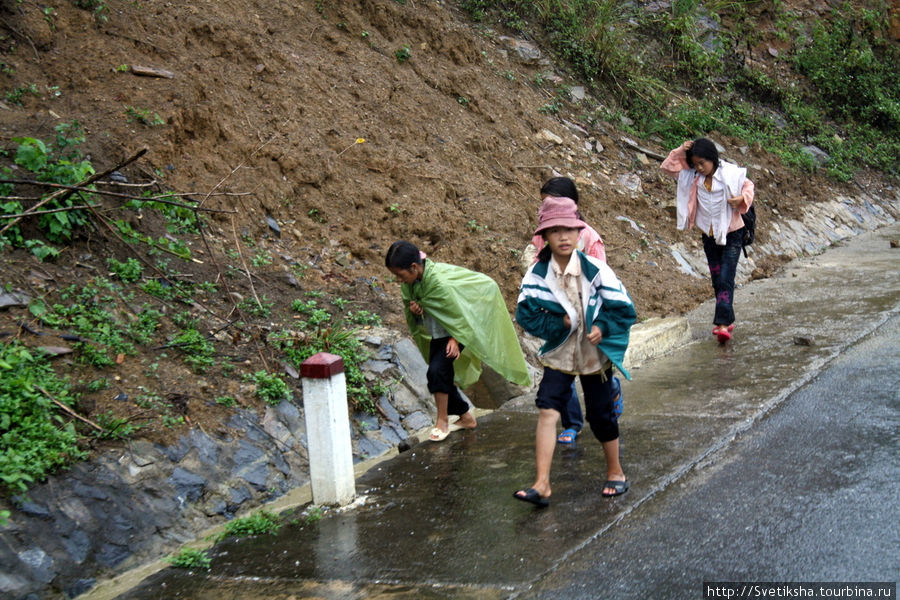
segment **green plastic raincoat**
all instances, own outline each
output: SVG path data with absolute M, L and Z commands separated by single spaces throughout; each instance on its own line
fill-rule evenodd
M 427 332 L 422 318 L 413 314 L 409 308 L 409 301 L 416 301 L 426 313 L 439 322 L 444 329 L 465 348 L 454 362 L 455 384 L 463 389 L 475 383 L 482 374 L 482 361 L 511 382 L 524 386 L 530 386 L 532 382 L 514 327 L 498 285 L 489 276 L 457 266 L 426 259 L 422 280 L 401 286 L 405 315 L 414 341 L 427 362 L 429 358 L 430 337 Z

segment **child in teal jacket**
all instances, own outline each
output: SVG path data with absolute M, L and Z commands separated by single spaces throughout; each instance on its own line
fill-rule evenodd
M 538 353 L 545 370 L 536 397 L 539 415 L 536 437 L 536 478 L 532 487 L 515 491 L 514 498 L 542 506 L 548 505 L 551 492 L 549 476 L 556 439 L 557 421 L 571 395 L 571 385 L 575 376 L 579 376 L 583 388 L 587 419 L 594 435 L 602 444 L 607 464 L 607 477 L 600 493 L 605 497 L 617 496 L 627 492 L 629 484 L 619 461 L 618 421 L 612 404 L 616 394 L 613 384 L 612 368 L 616 367 L 627 379 L 631 377 L 622 365 L 631 327 L 637 318 L 634 306 L 624 286 L 608 265 L 575 249 L 578 232 L 585 224 L 578 218 L 575 202 L 567 198 L 546 198 L 539 212 L 539 225 L 534 234 L 542 234 L 547 244 L 523 279 L 516 311 L 516 320 L 525 331 L 546 341 Z

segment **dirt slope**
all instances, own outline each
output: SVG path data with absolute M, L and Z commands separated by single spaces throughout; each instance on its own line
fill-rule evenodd
M 98 171 L 113 167 L 144 146 L 148 154 L 123 170 L 130 182 L 156 181 L 154 188 L 188 194 L 203 207 L 234 212 L 211 214 L 207 239 L 192 238 L 196 262 L 178 263 L 185 276 L 225 284 L 219 293 L 201 300 L 207 312 L 194 307 L 212 332 L 233 314 L 236 299 L 256 295 L 273 303 L 272 315 L 226 339 L 231 358 L 249 369 L 276 368 L 281 358 L 259 340 L 292 320 L 288 305 L 307 291 L 320 291 L 381 315 L 387 324 L 400 325 L 399 292 L 382 265 L 385 250 L 395 239 L 410 239 L 437 260 L 464 265 L 496 278 L 512 308 L 522 273 L 518 257 L 535 227 L 539 184 L 555 172 L 578 179 L 583 216 L 605 237 L 610 263 L 628 287 L 642 318 L 683 313 L 709 296 L 708 282 L 681 273 L 665 246 L 676 240 L 696 245 L 696 235 L 676 233 L 670 209 L 675 187 L 659 175 L 658 162 L 630 149 L 614 126 L 591 118 L 602 97 L 567 103 L 558 115 L 543 111 L 558 84 L 579 85 L 545 60 L 519 54 L 520 43 L 474 25 L 451 2 L 376 0 L 338 2 L 269 0 L 265 1 L 108 2 L 106 23 L 68 1 L 50 0 L 44 4 L 8 2 L 1 5 L 3 90 L 34 85 L 37 94 L 24 93 L 21 106 L 6 101 L 0 109 L 3 148 L 14 151 L 17 135 L 52 140 L 54 125 L 77 120 L 87 129 L 85 148 Z M 3 283 L 36 295 L 49 294 L 104 271 L 108 254 L 123 260 L 131 254 L 115 236 L 101 227 L 84 233 L 53 262 L 39 263 L 22 249 L 1 254 Z M 795 215 L 801 203 L 821 199 L 824 181 L 788 172 L 762 152 L 714 135 L 729 155 L 749 166 L 758 190 L 760 219 Z M 163 379 L 148 379 L 145 370 L 154 357 L 126 361 L 115 368 L 124 392 L 143 385 L 190 398 L 240 392 L 234 377 L 210 375 L 199 383 L 183 365 L 173 364 Z M 254 267 L 252 278 L 222 276 L 264 249 L 272 263 Z M 13 331 L 25 312 L 2 312 L 2 330 Z M 161 236 L 160 223 L 131 216 L 136 228 Z M 139 67 L 169 71 L 172 77 L 138 76 Z M 193 400 L 188 415 L 203 423 L 205 407 Z M 619 179 L 631 174 L 641 185 L 630 191 Z M 135 115 L 159 116 L 160 124 L 141 124 Z M 105 197 L 106 210 L 113 211 L 122 201 Z M 777 265 L 775 260 L 759 266 L 761 275 Z M 651 140 L 637 143 L 664 155 Z M 90 396 L 82 409 L 91 414 Z

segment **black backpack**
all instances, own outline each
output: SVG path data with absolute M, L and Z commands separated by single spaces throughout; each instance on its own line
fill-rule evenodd
M 752 203 L 747 212 L 741 215 L 744 225 L 744 231 L 742 241 L 742 247 L 745 258 L 747 258 L 746 246 L 752 245 L 755 240 L 756 217 L 755 208 Z

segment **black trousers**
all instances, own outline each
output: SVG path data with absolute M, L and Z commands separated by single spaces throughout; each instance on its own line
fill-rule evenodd
M 448 415 L 462 415 L 469 411 L 469 405 L 462 397 L 454 382 L 454 374 L 453 363 L 455 359 L 446 356 L 446 350 L 450 337 L 431 339 L 429 351 L 429 363 L 427 373 L 428 390 L 432 393 L 448 393 Z M 459 344 L 460 352 L 463 348 L 463 344 Z

